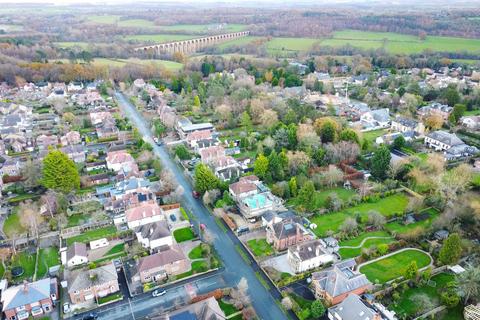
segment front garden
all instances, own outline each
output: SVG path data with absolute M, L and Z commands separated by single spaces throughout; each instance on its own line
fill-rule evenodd
M 192 229 L 193 228 L 187 227 L 183 228 L 182 228 L 174 230 L 173 235 L 177 243 L 179 243 L 195 239 L 196 237 Z
M 249 248 L 253 253 L 256 257 L 263 257 L 271 255 L 274 253 L 273 247 L 268 243 L 267 243 L 266 239 L 252 239 L 246 242 Z

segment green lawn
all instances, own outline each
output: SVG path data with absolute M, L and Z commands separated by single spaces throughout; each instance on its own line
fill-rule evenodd
M 124 243 L 120 243 L 112 247 L 109 251 L 104 254 L 104 256 L 110 256 L 108 255 L 118 254 L 124 251 L 125 247 L 125 245 Z
M 418 287 L 410 288 L 403 292 L 400 296 L 401 298 L 398 302 L 391 304 L 391 308 L 399 315 L 404 315 L 412 317 L 419 311 L 419 306 L 415 298 L 419 295 L 427 295 L 432 303 L 436 307 L 440 305 L 440 296 L 439 291 L 445 287 L 448 283 L 455 280 L 453 275 L 444 273 L 439 274 L 434 276 L 430 280 L 435 282 L 435 286 L 425 285 Z
M 86 222 L 89 220 L 91 216 L 89 215 L 77 214 L 73 214 L 75 215 L 68 216 L 67 219 L 67 227 L 72 227 L 77 226 Z
M 18 255 L 13 256 L 11 264 L 12 269 L 14 267 L 20 266 L 24 269 L 24 273 L 23 275 L 13 279 L 17 280 L 28 279 L 33 277 L 35 269 L 36 255 L 36 253 L 32 254 L 25 252 L 20 252 L 16 254 Z
M 403 276 L 406 268 L 412 261 L 416 261 L 418 269 L 428 266 L 431 261 L 430 257 L 425 253 L 415 250 L 406 250 L 361 267 L 359 271 L 365 274 L 370 281 L 374 283 L 378 280 L 381 284 Z
M 177 243 L 183 242 L 191 240 L 195 238 L 195 235 L 193 231 L 190 227 L 186 227 L 184 228 L 178 229 L 173 232 L 174 237 Z
M 266 242 L 266 239 L 254 239 L 247 241 L 247 244 L 250 249 L 254 254 L 254 255 L 258 257 L 262 257 L 272 255 L 274 250 L 273 249 L 271 245 Z
M 98 304 L 101 305 L 102 305 L 109 302 L 114 301 L 115 301 L 119 300 L 123 298 L 123 295 L 120 293 L 114 293 L 104 297 L 100 297 L 98 300 Z
M 361 248 L 340 248 L 339 253 L 343 259 L 353 258 L 361 255 L 362 253 L 362 249 L 366 248 L 366 249 L 383 244 L 389 244 L 393 242 L 395 242 L 394 238 L 390 238 L 386 239 L 369 239 L 365 241 L 365 242 Z
M 48 269 L 51 267 L 61 264 L 58 248 L 54 247 L 50 247 L 52 248 L 40 249 L 39 254 L 39 258 L 37 270 L 37 278 L 42 278 L 48 274 Z
M 345 209 L 341 211 L 332 213 L 322 214 L 315 215 L 310 221 L 318 226 L 313 232 L 318 236 L 325 236 L 328 230 L 336 232 L 344 221 L 349 217 L 354 217 L 358 213 L 363 221 L 367 220 L 368 211 L 373 210 L 377 211 L 388 218 L 393 216 L 396 213 L 403 213 L 408 204 L 408 197 L 403 193 L 399 193 L 384 198 L 374 203 L 363 203 L 357 206 Z
M 425 211 L 429 213 L 430 217 L 428 219 L 414 223 L 406 225 L 401 222 L 395 221 L 397 222 L 392 222 L 385 225 L 386 229 L 392 232 L 394 232 L 398 235 L 400 234 L 404 234 L 418 228 L 421 229 L 425 229 L 429 227 L 435 219 L 439 216 L 439 212 L 435 209 L 434 208 L 430 208 L 425 210 Z
M 337 194 L 337 195 L 341 200 L 345 201 L 349 199 L 354 195 L 357 193 L 354 190 L 350 189 L 346 189 L 342 187 L 337 187 L 339 188 L 334 188 L 315 192 L 315 205 L 314 209 L 324 208 L 325 207 L 327 198 L 333 193 Z M 293 199 L 289 201 L 292 204 L 296 205 L 300 205 L 302 204 L 298 202 L 296 198 Z
M 376 138 L 381 136 L 387 133 L 387 130 L 385 129 L 377 129 L 379 130 L 375 130 L 364 132 L 362 132 L 361 135 L 363 138 L 373 144 L 375 142 Z
M 188 257 L 191 259 L 202 259 L 203 257 L 203 250 L 201 245 L 198 245 L 198 246 L 194 248 L 189 252 Z
M 71 245 L 75 242 L 81 242 L 86 243 L 95 240 L 108 237 L 113 235 L 117 233 L 117 230 L 115 226 L 109 226 L 101 228 L 87 231 L 79 235 L 66 239 L 67 243 L 67 245 Z
M 8 216 L 4 223 L 3 227 L 3 231 L 7 237 L 8 238 L 16 237 L 20 235 L 25 234 L 26 230 L 20 223 L 19 215 L 15 212 L 14 212 Z
M 227 317 L 237 312 L 238 311 L 234 305 L 229 303 L 227 303 L 220 299 L 218 302 L 221 309 L 225 314 Z

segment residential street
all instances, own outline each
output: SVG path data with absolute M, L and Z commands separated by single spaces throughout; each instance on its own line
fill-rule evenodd
M 189 209 L 199 222 L 206 225 L 207 229 L 214 235 L 214 245 L 216 250 L 220 256 L 225 268 L 223 276 L 226 282 L 225 286 L 236 286 L 242 277 L 247 279 L 249 287 L 249 293 L 254 307 L 260 319 L 273 319 L 277 320 L 286 319 L 285 315 L 277 305 L 272 295 L 273 294 L 279 295 L 276 290 L 269 291 L 262 285 L 258 279 L 255 270 L 259 268 L 253 262 L 251 266 L 243 259 L 237 251 L 238 240 L 222 230 L 217 224 L 214 218 L 204 206 L 200 200 L 196 200 L 192 195 L 192 187 L 175 163 L 169 156 L 165 149 L 156 145 L 153 140 L 152 134 L 148 125 L 136 109 L 122 94 L 117 92 L 116 98 L 123 112 L 144 137 L 144 139 L 152 145 L 155 153 L 160 159 L 163 165 L 163 170 L 170 170 L 175 176 L 178 182 L 184 189 L 183 201 L 182 205 Z M 109 314 L 108 319 L 127 319 L 128 303 Z M 142 300 L 134 300 L 131 304 L 151 304 L 151 302 Z
M 193 293 L 196 295 L 204 294 L 216 289 L 226 286 L 224 277 L 221 272 L 211 275 L 207 275 L 191 282 L 187 284 L 183 283 L 177 284 L 166 288 L 167 293 L 163 296 L 159 297 L 152 297 L 151 293 L 142 294 L 133 298 L 128 298 L 128 291 L 126 288 L 126 282 L 123 273 L 120 273 L 120 279 L 119 279 L 121 290 L 125 298 L 123 301 L 95 309 L 94 312 L 98 313 L 99 319 L 130 319 L 142 319 L 148 316 L 156 313 L 160 313 L 173 308 L 177 305 L 181 305 L 186 303 L 191 298 L 190 294 Z M 73 319 L 81 319 L 81 314 Z

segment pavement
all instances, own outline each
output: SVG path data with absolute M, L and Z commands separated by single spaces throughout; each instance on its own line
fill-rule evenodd
M 225 279 L 221 273 L 209 274 L 190 281 L 187 283 L 179 283 L 175 285 L 165 287 L 167 292 L 166 294 L 160 297 L 152 297 L 151 293 L 146 293 L 130 298 L 128 292 L 126 281 L 124 274 L 120 271 L 119 278 L 120 290 L 124 296 L 124 300 L 91 310 L 98 315 L 98 320 L 104 320 L 117 319 L 122 320 L 143 319 L 150 315 L 164 312 L 175 309 L 189 302 L 193 295 L 201 295 L 226 286 Z M 82 319 L 83 315 L 90 312 L 88 312 L 70 318 L 74 320 Z
M 116 98 L 120 107 L 124 114 L 139 131 L 143 138 L 153 146 L 153 151 L 159 158 L 162 163 L 164 170 L 170 170 L 176 178 L 178 183 L 183 187 L 185 191 L 182 197 L 182 205 L 188 209 L 195 217 L 196 229 L 200 223 L 205 225 L 208 231 L 214 235 L 213 244 L 223 263 L 224 267 L 224 271 L 222 277 L 225 281 L 225 286 L 233 287 L 237 285 L 242 278 L 246 279 L 249 287 L 248 291 L 257 314 L 260 319 L 273 319 L 277 320 L 288 319 L 277 304 L 275 300 L 279 298 L 281 294 L 270 284 L 268 290 L 259 280 L 257 276 L 263 277 L 263 274 L 254 260 L 250 258 L 248 262 L 237 252 L 242 246 L 239 241 L 231 232 L 227 232 L 218 225 L 214 218 L 200 200 L 193 198 L 192 193 L 193 190 L 191 185 L 164 148 L 154 143 L 152 134 L 147 123 L 132 104 L 120 93 L 116 92 Z M 128 305 L 121 307 L 122 311 L 116 309 L 109 312 L 108 319 L 125 319 L 125 313 L 128 309 Z M 150 306 L 152 298 L 144 302 L 140 301 L 135 303 L 141 305 L 146 304 Z M 141 307 L 134 305 L 133 309 Z

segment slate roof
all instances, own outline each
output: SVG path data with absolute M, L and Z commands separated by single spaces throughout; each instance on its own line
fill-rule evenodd
M 294 218 L 285 219 L 280 222 L 273 224 L 272 227 L 274 233 L 276 238 L 279 240 L 283 239 L 288 238 L 297 234 L 297 231 L 299 227 L 298 223 L 302 220 L 298 217 Z
M 417 126 L 418 122 L 416 120 L 402 117 L 397 117 L 394 121 L 401 124 L 402 125 L 406 127 L 412 128 L 413 129 Z
M 3 306 L 4 311 L 40 301 L 44 299 L 49 299 L 51 294 L 56 292 L 56 279 L 45 278 L 41 280 L 31 283 L 22 284 L 17 286 L 7 288 L 3 293 L 2 291 L 1 299 Z M 26 285 L 27 290 L 24 289 Z
M 90 287 L 93 285 L 100 285 L 112 281 L 117 281 L 118 277 L 115 265 L 112 262 L 108 264 L 91 270 L 80 270 L 72 274 L 71 278 L 69 280 L 69 285 L 68 292 L 79 291 Z
M 429 133 L 427 136 L 432 139 L 439 141 L 450 146 L 452 146 L 464 144 L 464 142 L 454 134 L 449 133 L 449 132 L 438 130 L 439 131 L 434 131 Z
M 76 256 L 87 257 L 87 249 L 86 244 L 77 242 L 74 242 L 73 245 L 69 246 L 66 253 L 67 255 L 67 261 L 69 261 L 71 259 Z
M 320 288 L 328 293 L 332 298 L 340 295 L 371 284 L 371 282 L 367 279 L 365 275 L 352 270 L 356 263 L 354 259 L 348 259 L 335 264 L 330 268 L 312 274 L 312 280 L 318 282 Z
M 329 254 L 329 253 L 324 246 L 320 240 L 312 240 L 314 241 L 305 242 L 289 248 L 289 252 L 290 251 L 301 261 L 306 261 L 325 254 Z
M 357 295 L 355 294 L 350 294 L 346 299 L 339 304 L 329 309 L 329 314 L 338 314 L 342 320 L 373 320 L 377 312 L 372 308 Z
M 186 256 L 185 255 L 178 245 L 173 245 L 166 250 L 158 252 L 158 253 L 141 258 L 138 262 L 138 271 L 142 272 L 150 270 L 154 268 L 161 267 L 168 264 L 178 261 L 185 260 Z
M 141 234 L 142 238 L 148 238 L 150 241 L 170 236 L 171 234 L 166 221 L 162 220 L 157 222 L 150 223 L 140 226 L 134 231 Z

